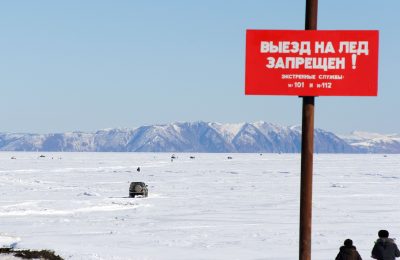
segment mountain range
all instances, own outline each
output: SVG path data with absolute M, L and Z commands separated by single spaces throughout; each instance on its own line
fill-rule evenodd
M 265 122 L 227 124 L 199 121 L 201 122 L 188 122 L 143 126 L 135 128 L 124 128 L 106 129 L 93 132 L 73 132 L 46 134 L 18 133 L 0 133 L 0 151 L 53 151 L 76 152 L 196 152 L 229 153 L 234 152 L 249 153 L 253 152 L 282 153 L 297 153 L 301 151 L 301 128 L 297 126 L 287 127 Z M 400 134 L 387 135 L 361 132 L 353 132 L 347 136 L 342 136 L 320 129 L 315 129 L 314 135 L 315 153 L 400 153 Z

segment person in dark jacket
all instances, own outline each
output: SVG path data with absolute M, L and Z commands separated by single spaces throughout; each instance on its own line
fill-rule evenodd
M 396 257 L 400 257 L 400 252 L 398 248 L 393 239 L 389 238 L 389 232 L 386 230 L 380 230 L 378 233 L 379 239 L 376 241 L 374 246 L 372 250 L 371 257 L 375 259 L 382 260 L 395 260 Z
M 344 242 L 344 246 L 342 246 L 341 245 L 340 250 L 335 260 L 362 260 L 362 259 L 357 250 L 355 246 L 353 246 L 353 241 L 350 239 L 346 239 Z

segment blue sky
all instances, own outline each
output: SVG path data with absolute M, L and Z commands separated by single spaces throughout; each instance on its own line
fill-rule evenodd
M 125 1 L 79 0 L 59 1 L 14 1 L 0 2 L 0 53 L 1 87 L 0 104 L 1 132 L 33 132 L 42 133 L 78 130 L 87 131 L 113 127 L 133 127 L 141 125 L 182 121 L 250 122 L 262 120 L 283 125 L 301 124 L 301 99 L 294 97 L 270 96 L 244 96 L 245 29 L 304 29 L 305 0 L 255 1 Z M 387 133 L 400 133 L 399 107 L 400 87 L 399 81 L 400 39 L 400 0 L 376 1 L 368 0 L 338 1 L 319 0 L 318 29 L 380 29 L 379 88 L 379 97 L 320 97 L 316 99 L 315 127 L 341 133 L 359 130 Z

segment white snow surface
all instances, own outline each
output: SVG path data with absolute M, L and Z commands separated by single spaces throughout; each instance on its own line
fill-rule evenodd
M 46 157 L 40 158 L 38 153 L 0 152 L 0 245 L 28 249 L 51 249 L 66 259 L 258 259 L 285 260 L 298 259 L 300 162 L 300 154 L 229 154 L 233 159 L 227 159 L 228 154 L 176 154 L 178 159 L 171 161 L 169 153 L 43 153 Z M 381 155 L 315 154 L 314 159 L 314 185 L 312 259 L 319 260 L 334 259 L 345 238 L 352 238 L 364 260 L 370 258 L 370 253 L 379 229 L 388 229 L 392 237 L 400 237 L 400 155 Z M 145 181 L 149 186 L 149 198 L 127 198 L 130 181 Z M 135 171 L 140 166 L 141 172 Z

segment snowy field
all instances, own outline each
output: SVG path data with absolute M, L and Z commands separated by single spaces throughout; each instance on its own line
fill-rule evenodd
M 39 158 L 40 153 L 1 152 L 0 157 L 0 245 L 18 248 L 41 249 L 51 249 L 66 259 L 252 259 L 290 260 L 298 258 L 298 237 L 300 165 L 300 154 L 175 154 L 179 157 L 171 163 L 171 154 L 163 153 L 42 153 L 47 157 Z M 334 259 L 345 238 L 352 238 L 363 259 L 370 259 L 370 252 L 379 229 L 388 229 L 393 237 L 400 237 L 400 155 L 372 155 L 316 154 L 314 170 L 313 237 L 312 254 L 314 260 Z M 127 198 L 130 181 L 145 181 L 149 186 L 149 198 Z M 139 165 L 142 172 L 135 171 Z

